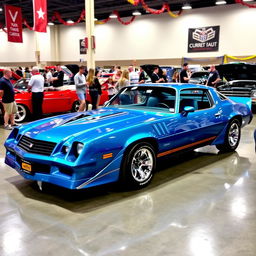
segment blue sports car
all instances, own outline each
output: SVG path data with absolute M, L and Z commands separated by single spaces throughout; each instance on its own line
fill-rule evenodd
M 13 130 L 5 143 L 6 151 L 5 163 L 15 169 L 21 175 L 27 179 L 51 183 L 71 189 L 81 189 L 112 182 L 120 181 L 131 187 L 137 188 L 145 186 L 151 181 L 155 171 L 157 159 L 184 150 L 192 149 L 206 145 L 215 145 L 220 151 L 234 151 L 239 144 L 242 127 L 251 122 L 252 118 L 251 110 L 246 104 L 236 103 L 219 93 L 213 88 L 201 85 L 185 84 L 145 84 L 125 87 L 99 110 L 93 111 L 72 113 L 44 119 L 21 126 Z

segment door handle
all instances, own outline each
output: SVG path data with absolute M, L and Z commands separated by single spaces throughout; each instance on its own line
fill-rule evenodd
M 221 110 L 215 114 L 215 117 L 217 117 L 221 116 L 222 112 Z

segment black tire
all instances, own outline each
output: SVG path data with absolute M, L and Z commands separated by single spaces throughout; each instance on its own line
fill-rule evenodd
M 141 142 L 133 146 L 129 152 L 127 151 L 127 155 L 125 155 L 123 161 L 120 174 L 120 182 L 126 187 L 134 189 L 138 189 L 147 186 L 151 181 L 153 177 L 156 167 L 156 155 L 154 149 L 151 144 L 145 142 Z M 147 157 L 147 161 L 145 161 L 145 157 Z M 141 168 L 140 172 L 138 170 Z
M 72 106 L 72 107 L 71 111 L 74 112 L 78 112 L 80 104 L 80 102 L 79 101 L 75 101 Z
M 229 124 L 226 131 L 225 140 L 224 144 L 216 145 L 217 149 L 221 151 L 222 152 L 231 152 L 235 151 L 239 144 L 241 135 L 241 124 L 238 119 L 233 119 Z
M 15 116 L 15 122 L 20 123 L 27 120 L 29 118 L 30 114 L 29 110 L 28 109 L 25 105 L 19 104 L 17 104 L 17 107 L 18 111 L 16 115 Z

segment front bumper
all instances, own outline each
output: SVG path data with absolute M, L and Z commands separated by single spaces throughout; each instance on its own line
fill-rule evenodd
M 94 161 L 81 165 L 77 165 L 74 163 L 65 161 L 56 157 L 50 156 L 45 156 L 27 153 L 23 151 L 19 148 L 15 146 L 15 151 L 11 146 L 6 145 L 6 152 L 5 163 L 16 170 L 20 175 L 26 179 L 31 180 L 40 181 L 50 183 L 73 190 L 78 189 L 86 188 L 112 182 L 117 181 L 119 176 L 119 169 L 117 168 L 113 170 L 113 166 L 109 166 L 109 168 L 104 168 L 104 170 L 97 170 L 97 166 Z M 22 168 L 22 163 L 24 161 L 27 163 L 31 164 L 31 171 L 27 171 Z

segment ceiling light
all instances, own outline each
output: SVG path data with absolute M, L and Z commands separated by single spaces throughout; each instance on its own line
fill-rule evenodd
M 192 9 L 192 6 L 189 4 L 184 4 L 182 7 L 183 10 L 187 10 Z
M 73 24 L 74 22 L 74 21 L 70 19 L 68 20 L 67 21 L 68 24 Z
M 224 0 L 219 0 L 218 2 L 217 0 L 215 4 L 218 5 L 224 5 L 228 2 L 224 1 L 226 0 L 222 1 Z
M 109 16 L 109 17 L 113 19 L 114 19 L 118 18 L 117 14 L 113 13 Z
M 140 16 L 141 14 L 142 13 L 138 11 L 138 10 L 135 11 L 131 14 L 134 16 Z
M 4 9 L 0 7 L 0 12 L 4 11 L 2 10 Z
M 48 22 L 49 27 L 50 26 L 55 25 L 53 22 Z

